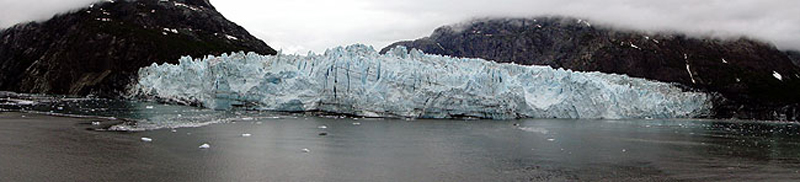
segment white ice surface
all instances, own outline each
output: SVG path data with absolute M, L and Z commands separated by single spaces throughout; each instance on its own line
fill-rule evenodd
M 595 72 L 577 72 L 541 66 L 523 66 L 511 64 L 501 64 L 480 59 L 455 58 L 425 54 L 417 50 L 408 51 L 403 47 L 396 48 L 383 55 L 378 54 L 373 48 L 361 45 L 330 49 L 323 54 L 266 56 L 240 53 L 216 57 L 210 56 L 203 59 L 182 58 L 178 64 L 154 65 L 140 69 L 138 83 L 130 87 L 130 96 L 184 104 L 196 104 L 213 109 L 228 109 L 234 107 L 273 111 L 317 111 L 375 117 L 441 118 L 472 117 L 498 119 L 529 118 L 681 118 L 704 116 L 710 109 L 710 95 L 697 92 L 686 92 L 671 84 L 618 75 Z

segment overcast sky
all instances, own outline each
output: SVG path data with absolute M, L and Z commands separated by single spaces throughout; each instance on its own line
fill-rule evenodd
M 621 27 L 652 31 L 673 30 L 698 35 L 723 36 L 746 35 L 774 43 L 784 49 L 800 49 L 800 0 L 794 0 L 279 0 L 211 0 L 212 4 L 229 19 L 241 25 L 276 49 L 282 49 L 286 53 L 304 53 L 308 51 L 323 52 L 326 48 L 357 43 L 372 45 L 377 49 L 399 40 L 414 39 L 429 35 L 436 27 L 461 22 L 477 17 L 528 17 L 540 15 L 564 15 L 588 18 L 595 24 L 606 24 Z M 6 27 L 19 22 L 43 19 L 57 13 L 84 6 L 94 0 L 42 0 L 34 1 L 12 0 L 0 0 L 0 27 Z

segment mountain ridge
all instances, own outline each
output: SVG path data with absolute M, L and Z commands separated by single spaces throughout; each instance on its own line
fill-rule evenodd
M 116 1 L 96 3 L 88 7 L 57 15 L 46 21 L 18 24 L 0 31 L 0 89 L 19 92 L 77 95 L 95 94 L 112 97 L 118 95 L 130 82 L 138 69 L 153 63 L 176 62 L 180 57 L 188 55 L 198 57 L 214 54 L 243 51 L 252 51 L 264 55 L 276 54 L 276 51 L 238 25 L 226 19 L 206 0 L 140 0 L 136 1 Z
M 728 40 L 695 38 L 683 34 L 667 33 L 656 33 L 652 34 L 592 25 L 588 20 L 566 17 L 551 16 L 549 17 L 490 19 L 480 19 L 471 22 L 437 28 L 430 36 L 411 41 L 397 42 L 381 50 L 381 53 L 400 45 L 413 49 L 419 49 L 427 53 L 459 57 L 478 58 L 507 63 L 511 62 L 526 65 L 542 65 L 579 71 L 596 71 L 626 75 L 654 80 L 681 84 L 691 88 L 721 95 L 716 102 L 713 117 L 722 118 L 790 119 L 795 121 L 799 114 L 800 94 L 796 94 L 800 87 L 800 69 L 786 54 L 770 44 L 746 38 L 732 39 Z

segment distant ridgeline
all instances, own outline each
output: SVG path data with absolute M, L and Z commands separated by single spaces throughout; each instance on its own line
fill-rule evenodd
M 109 96 L 116 96 L 134 79 L 139 68 L 155 63 L 177 62 L 180 57 L 185 55 L 200 56 L 237 51 L 251 51 L 266 55 L 277 54 L 274 50 L 239 26 L 223 17 L 207 0 L 140 0 L 138 1 L 119 1 L 96 4 L 69 13 L 58 15 L 47 21 L 21 24 L 0 31 L 0 90 L 23 92 L 80 95 L 91 94 Z
M 411 41 L 398 42 L 383 49 L 381 54 L 399 45 L 421 50 L 427 53 L 462 57 L 477 58 L 528 65 L 542 65 L 579 71 L 597 71 L 608 73 L 625 74 L 631 76 L 667 82 L 680 83 L 689 89 L 716 93 L 719 97 L 714 101 L 713 118 L 748 118 L 778 120 L 798 120 L 800 113 L 800 70 L 798 61 L 800 52 L 783 52 L 769 44 L 745 38 L 726 40 L 695 38 L 683 35 L 662 33 L 653 34 L 631 31 L 623 31 L 601 26 L 594 26 L 589 22 L 580 19 L 561 17 L 542 17 L 525 19 L 484 19 L 462 24 L 438 28 L 431 36 Z

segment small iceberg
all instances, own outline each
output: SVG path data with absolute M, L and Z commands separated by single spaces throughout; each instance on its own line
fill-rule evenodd
M 248 133 L 244 133 L 246 134 L 242 134 L 241 136 L 244 137 L 249 137 L 252 135 Z
M 320 129 L 327 129 L 327 126 L 323 125 L 317 127 Z
M 151 142 L 154 140 L 152 139 L 153 138 L 143 137 L 141 139 L 142 142 Z
M 197 148 L 202 149 L 208 149 L 212 146 L 209 145 L 211 144 L 205 143 L 201 145 Z
M 303 153 L 308 153 L 311 151 L 309 149 L 305 148 L 301 150 Z

